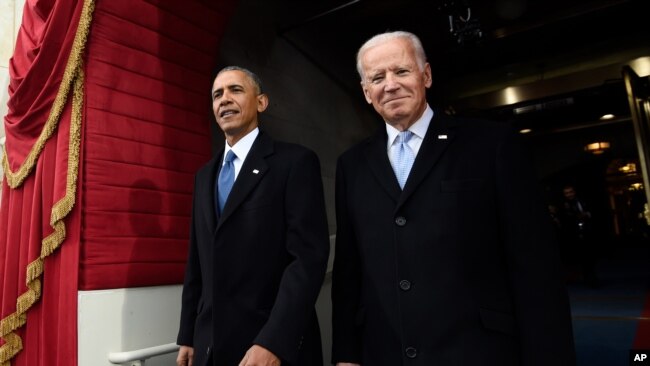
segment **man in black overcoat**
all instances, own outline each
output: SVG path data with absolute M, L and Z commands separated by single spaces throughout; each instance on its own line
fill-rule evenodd
M 405 32 L 392 32 L 373 37 L 358 50 L 357 65 L 365 98 L 386 122 L 375 135 L 348 150 L 339 158 L 336 179 L 337 232 L 333 281 L 333 362 L 339 365 L 392 366 L 404 365 L 439 366 L 570 366 L 575 364 L 570 313 L 557 247 L 545 206 L 535 191 L 536 181 L 529 162 L 524 157 L 518 135 L 500 124 L 452 117 L 430 109 L 425 94 L 432 83 L 431 70 L 420 42 L 415 35 Z
M 313 152 L 299 145 L 277 142 L 258 128 L 258 115 L 268 107 L 268 97 L 264 94 L 258 77 L 248 70 L 237 67 L 227 67 L 219 72 L 214 81 L 212 91 L 213 109 L 216 120 L 226 139 L 225 147 L 206 165 L 199 170 L 195 179 L 188 260 L 183 290 L 180 326 L 177 342 L 181 346 L 177 359 L 178 366 L 238 366 L 300 366 L 323 365 L 319 326 L 314 307 L 325 273 L 329 251 L 329 241 L 319 161 Z

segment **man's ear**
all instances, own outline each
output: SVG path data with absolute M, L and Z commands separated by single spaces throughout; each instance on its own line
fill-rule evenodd
M 269 102 L 268 96 L 265 94 L 261 94 L 257 96 L 257 109 L 258 113 L 260 113 L 264 111 L 268 106 Z
M 365 84 L 363 80 L 360 82 L 364 96 L 368 104 L 372 104 L 372 101 L 370 97 L 370 93 Z
M 425 63 L 424 72 L 423 71 L 425 87 L 428 88 L 430 88 L 432 84 L 432 73 L 431 68 L 429 63 Z

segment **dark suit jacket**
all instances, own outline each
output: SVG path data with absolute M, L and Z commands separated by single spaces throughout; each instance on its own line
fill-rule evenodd
M 322 353 L 319 329 L 314 307 L 325 273 L 329 250 L 328 231 L 318 157 L 311 151 L 298 145 L 276 142 L 261 131 L 244 162 L 220 218 L 215 215 L 214 185 L 221 165 L 223 151 L 196 174 L 188 260 L 182 299 L 182 309 L 178 344 L 194 346 L 195 365 L 203 366 L 211 353 L 216 365 L 237 365 L 249 347 L 258 344 L 268 349 L 283 360 L 283 365 L 322 365 Z
M 517 136 L 501 124 L 457 119 L 437 114 L 432 120 L 403 191 L 399 187 L 387 156 L 386 133 L 382 126 L 378 134 L 343 154 L 338 161 L 336 181 L 337 236 L 333 281 L 333 361 L 356 361 L 366 366 L 427 365 L 497 365 L 502 366 L 525 365 L 571 365 L 575 363 L 569 309 L 555 241 L 544 205 L 533 192 L 536 185 L 529 163 L 522 155 Z

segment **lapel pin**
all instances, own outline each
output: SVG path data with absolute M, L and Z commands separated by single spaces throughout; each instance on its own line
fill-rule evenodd
M 254 174 L 258 174 L 259 172 L 259 170 L 255 169 L 252 171 Z
M 446 135 L 438 135 L 438 139 L 443 140 L 447 139 L 449 137 Z

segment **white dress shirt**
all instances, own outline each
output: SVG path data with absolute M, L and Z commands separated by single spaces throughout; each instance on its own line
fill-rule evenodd
M 255 140 L 259 133 L 259 128 L 256 128 L 250 132 L 242 138 L 232 147 L 228 145 L 227 140 L 225 143 L 225 148 L 222 160 L 222 168 L 225 163 L 225 156 L 227 155 L 228 151 L 232 150 L 237 157 L 232 161 L 235 169 L 234 178 L 236 180 L 244 161 L 250 150 Z
M 427 103 L 427 107 L 421 117 L 412 125 L 407 129 L 413 133 L 413 135 L 407 143 L 412 150 L 416 158 L 434 113 Z M 394 143 L 400 131 L 387 123 L 386 124 L 386 129 L 388 138 L 387 141 L 387 151 L 389 159 L 392 165 L 394 165 L 393 156 L 396 155 L 391 153 L 391 148 L 393 148 Z

